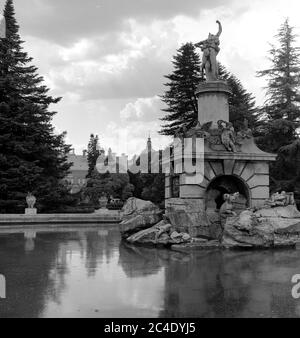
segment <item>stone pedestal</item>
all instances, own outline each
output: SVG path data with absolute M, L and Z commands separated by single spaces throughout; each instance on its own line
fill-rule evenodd
M 198 87 L 196 93 L 198 100 L 198 119 L 201 124 L 212 121 L 213 123 L 212 127 L 217 127 L 217 121 L 222 120 L 229 121 L 229 114 L 228 95 L 231 93 L 227 84 L 223 81 L 213 81 L 201 83 Z
M 25 215 L 36 215 L 37 213 L 37 209 L 35 208 L 26 208 L 25 211 Z
M 110 212 L 110 210 L 106 208 L 101 208 L 97 210 L 93 213 L 98 214 L 109 214 Z

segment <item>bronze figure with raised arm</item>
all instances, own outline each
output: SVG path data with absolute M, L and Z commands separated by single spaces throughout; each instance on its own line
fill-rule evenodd
M 195 46 L 200 48 L 203 52 L 202 63 L 201 67 L 202 75 L 204 75 L 204 71 L 205 69 L 206 81 L 218 81 L 218 71 L 217 56 L 220 50 L 219 46 L 220 42 L 219 38 L 222 32 L 222 27 L 221 23 L 217 19 L 217 23 L 219 27 L 219 32 L 215 35 L 210 33 L 207 39 L 195 44 Z

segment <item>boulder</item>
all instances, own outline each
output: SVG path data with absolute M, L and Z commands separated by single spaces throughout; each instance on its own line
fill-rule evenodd
M 219 213 L 218 211 L 214 210 L 208 209 L 206 213 L 207 215 L 209 227 L 209 233 L 208 231 L 209 236 L 206 236 L 207 238 L 212 239 L 220 239 L 222 235 L 223 231 L 222 224 L 222 218 Z
M 172 240 L 173 239 L 174 240 L 180 237 L 180 235 L 177 231 L 173 231 L 175 232 L 172 232 L 170 236 Z
M 142 230 L 145 229 L 149 228 L 158 223 L 162 218 L 162 217 L 161 213 L 150 213 L 146 214 L 138 214 L 131 218 L 123 220 L 119 225 L 119 227 L 122 238 L 126 238 L 133 234 Z
M 147 201 L 132 197 L 127 200 L 122 209 L 122 216 L 123 220 L 129 219 L 137 215 L 142 214 L 156 214 L 161 212 L 161 211 L 158 206 L 157 206 L 153 203 L 151 201 Z
M 256 217 L 266 217 L 271 218 L 275 217 L 286 218 L 300 218 L 300 213 L 295 205 L 290 205 L 286 206 L 282 206 L 271 208 L 263 208 L 255 212 Z
M 222 230 L 219 213 L 216 212 L 215 209 L 209 209 L 205 211 L 204 205 L 198 200 L 192 201 L 188 201 L 183 199 L 179 199 L 173 198 L 173 199 L 166 201 L 166 214 L 170 222 L 174 228 L 178 232 L 184 232 L 188 233 L 192 237 L 204 237 L 208 239 L 219 239 L 222 233 Z
M 285 227 L 280 227 L 275 229 L 274 240 L 274 244 L 276 247 L 291 246 L 295 245 L 296 243 L 300 242 L 300 219 L 295 219 L 293 223 L 294 224 L 290 224 Z
M 173 238 L 171 238 L 170 233 L 172 230 L 172 225 L 163 220 L 150 228 L 142 230 L 128 237 L 126 241 L 132 244 L 144 244 L 159 245 L 168 246 L 172 244 L 178 243 L 185 243 L 190 240 L 190 236 L 187 234 L 181 234 L 172 232 Z
M 220 249 L 220 242 L 217 240 L 202 240 L 192 239 L 192 241 L 188 243 L 179 244 L 175 244 L 171 246 L 171 249 L 175 251 L 186 252 L 196 251 L 201 250 L 211 250 Z
M 176 231 L 175 231 L 170 234 L 170 236 L 171 240 L 176 243 L 188 242 L 191 238 L 191 236 L 187 233 L 179 233 Z
M 134 198 L 129 198 L 123 207 L 122 212 L 122 221 L 119 226 L 122 238 L 126 238 L 137 232 L 151 227 L 156 224 L 162 220 L 162 211 L 155 204 L 150 201 L 145 201 L 140 199 Z
M 247 212 L 243 212 L 238 216 L 227 217 L 226 221 L 224 231 L 222 239 L 222 245 L 229 248 L 236 247 L 263 248 L 268 248 L 273 246 L 274 242 L 274 232 L 271 226 L 267 222 L 258 224 L 257 220 L 251 215 Z M 249 226 L 249 221 L 251 223 Z
M 229 248 L 239 247 L 260 248 L 264 248 L 288 246 L 295 246 L 300 240 L 300 217 L 292 218 L 292 215 L 298 215 L 298 210 L 293 206 L 288 206 L 286 207 L 277 207 L 270 209 L 263 209 L 256 211 L 249 210 L 243 211 L 240 215 L 226 218 L 226 221 L 222 239 L 222 246 Z
M 168 213 L 168 218 L 170 222 L 177 232 L 184 232 L 188 233 L 193 237 L 201 236 L 209 238 L 217 238 L 219 234 L 217 230 L 218 228 L 212 227 L 210 222 L 205 212 L 198 211 L 192 212 L 194 211 L 177 210 L 173 210 Z

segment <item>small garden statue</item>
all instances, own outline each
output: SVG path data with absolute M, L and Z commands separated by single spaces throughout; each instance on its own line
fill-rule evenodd
M 29 209 L 33 209 L 36 202 L 36 200 L 35 196 L 31 193 L 29 191 L 26 197 L 26 201 Z
M 28 215 L 35 215 L 37 212 L 37 210 L 34 206 L 36 202 L 36 197 L 31 193 L 29 191 L 26 197 L 26 202 L 28 206 L 29 207 L 25 209 L 25 214 Z

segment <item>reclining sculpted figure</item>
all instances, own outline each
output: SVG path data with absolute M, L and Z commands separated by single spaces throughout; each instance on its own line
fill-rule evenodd
M 226 216 L 229 215 L 236 216 L 236 212 L 233 211 L 233 203 L 239 195 L 239 192 L 237 192 L 233 194 L 224 194 L 224 196 L 223 197 L 225 202 L 222 205 L 220 209 L 220 215 Z

